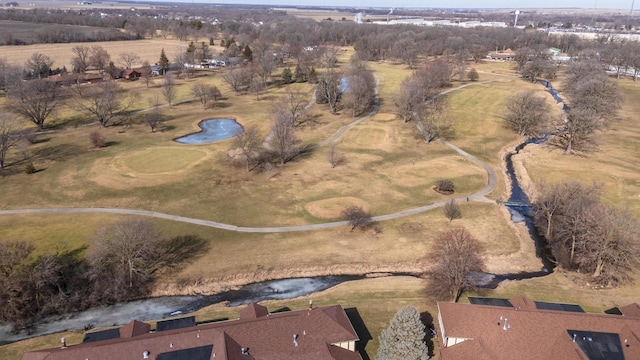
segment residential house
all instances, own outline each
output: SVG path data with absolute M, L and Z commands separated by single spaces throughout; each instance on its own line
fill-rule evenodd
M 511 49 L 507 49 L 501 52 L 494 52 L 487 55 L 487 58 L 494 61 L 514 61 L 516 55 Z
M 438 306 L 439 337 L 442 360 L 460 359 L 525 360 L 546 360 L 551 359 L 574 360 L 640 360 L 640 306 L 633 304 L 618 309 L 621 315 L 585 313 L 579 305 L 536 302 L 522 296 L 510 300 L 502 299 L 473 298 L 471 304 L 440 302 Z
M 50 76 L 45 79 L 54 83 L 59 86 L 67 86 L 79 84 L 93 84 L 98 83 L 104 81 L 104 76 L 101 74 L 86 74 L 68 73 L 63 74 L 59 74 Z
M 314 308 L 310 305 L 306 310 L 269 313 L 266 307 L 256 304 L 251 304 L 241 310 L 239 319 L 205 324 L 196 326 L 193 317 L 158 322 L 156 332 L 150 332 L 150 325 L 135 320 L 120 328 L 90 333 L 86 334 L 83 343 L 69 346 L 64 340 L 59 348 L 32 351 L 24 354 L 23 360 L 59 360 L 141 359 L 174 360 L 182 359 L 197 360 L 240 360 L 281 359 L 294 360 L 298 359 L 325 360 L 363 360 L 356 350 L 356 343 L 359 339 L 343 308 L 339 305 Z
M 123 72 L 122 77 L 127 80 L 136 80 L 140 78 L 141 76 L 141 71 L 137 69 L 125 69 Z

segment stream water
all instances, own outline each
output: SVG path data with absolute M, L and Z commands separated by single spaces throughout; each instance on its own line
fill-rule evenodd
M 509 177 L 511 184 L 511 194 L 505 205 L 509 211 L 513 222 L 524 222 L 532 239 L 534 240 L 536 252 L 536 256 L 541 259 L 543 266 L 541 270 L 532 272 L 524 272 L 508 274 L 496 274 L 477 272 L 466 274 L 471 283 L 477 286 L 485 288 L 493 288 L 497 287 L 499 283 L 505 280 L 516 280 L 529 279 L 548 275 L 552 272 L 555 266 L 551 253 L 544 245 L 543 240 L 535 227 L 532 213 L 530 200 L 522 188 L 516 175 L 513 164 L 512 156 L 519 153 L 526 146 L 532 144 L 540 144 L 548 139 L 550 135 L 545 135 L 535 138 L 529 138 L 522 143 L 516 146 L 515 153 L 509 153 L 505 158 L 506 172 Z M 549 82 L 541 81 L 541 84 L 546 87 L 557 103 L 563 105 L 562 110 L 566 111 L 570 110 L 559 95 L 559 91 L 553 88 Z
M 346 281 L 361 279 L 365 276 L 321 276 L 323 277 L 301 278 L 268 281 L 246 285 L 236 290 L 232 290 L 209 296 L 182 296 L 153 298 L 100 307 L 96 307 L 80 312 L 62 315 L 50 316 L 38 322 L 35 331 L 28 333 L 24 331 L 17 334 L 12 333 L 10 324 L 0 325 L 0 344 L 12 342 L 32 337 L 70 330 L 80 330 L 84 328 L 112 326 L 125 324 L 134 319 L 142 321 L 152 320 L 194 312 L 206 306 L 222 302 L 227 302 L 229 306 L 235 306 L 273 299 L 290 299 L 325 290 Z

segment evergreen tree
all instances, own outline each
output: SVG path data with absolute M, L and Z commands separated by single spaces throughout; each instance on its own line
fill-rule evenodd
M 294 81 L 298 83 L 305 82 L 306 80 L 302 71 L 299 65 L 296 65 L 296 66 L 293 77 Z
M 164 74 L 165 70 L 168 69 L 169 65 L 169 61 L 165 53 L 164 48 L 162 48 L 160 56 L 158 63 L 163 74 Z
M 314 67 L 311 67 L 310 71 L 309 72 L 309 76 L 308 74 L 309 79 L 308 80 L 312 83 L 317 83 L 318 79 L 317 73 Z
M 425 327 L 420 318 L 420 315 L 416 308 L 409 306 L 405 306 L 398 311 L 391 320 L 388 328 L 382 331 L 379 338 L 380 345 L 375 360 L 425 360 L 429 358 L 428 354 L 428 350 L 424 340 L 426 335 L 425 332 Z
M 293 82 L 293 76 L 291 71 L 290 68 L 286 67 L 282 72 L 281 78 L 282 77 L 283 84 L 288 84 Z
M 211 37 L 209 39 L 209 44 L 210 46 L 214 46 L 215 45 L 214 43 L 214 39 L 215 38 Z
M 252 59 L 252 51 L 247 44 L 244 48 L 243 52 L 243 56 L 247 61 L 251 61 Z

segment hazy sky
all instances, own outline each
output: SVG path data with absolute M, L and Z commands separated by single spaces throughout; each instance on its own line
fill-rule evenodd
M 432 7 L 439 8 L 549 8 L 569 7 L 593 9 L 594 7 L 605 8 L 630 9 L 634 0 L 532 0 L 527 1 L 519 0 L 485 0 L 481 1 L 473 0 L 342 0 L 342 1 L 320 0 L 211 0 L 207 1 L 201 0 L 183 0 L 190 2 L 216 2 L 232 4 L 267 4 L 290 5 L 346 6 L 381 7 L 415 7 L 428 8 Z M 640 0 L 637 5 L 640 6 Z

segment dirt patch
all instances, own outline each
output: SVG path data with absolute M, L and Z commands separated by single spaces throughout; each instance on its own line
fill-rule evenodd
M 368 206 L 367 202 L 361 199 L 352 197 L 341 197 L 339 198 L 334 198 L 321 200 L 309 203 L 305 207 L 307 212 L 317 218 L 330 219 L 339 218 L 344 209 L 349 206 L 359 206 L 368 211 Z
M 421 233 L 426 229 L 425 226 L 419 223 L 415 222 L 406 222 L 401 224 L 398 228 L 399 232 L 404 235 Z

